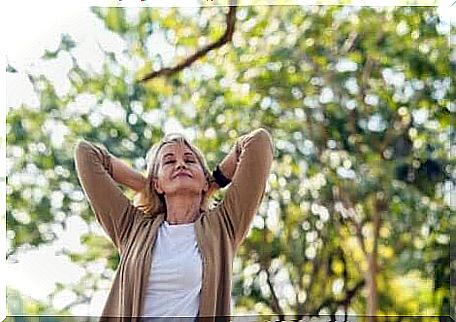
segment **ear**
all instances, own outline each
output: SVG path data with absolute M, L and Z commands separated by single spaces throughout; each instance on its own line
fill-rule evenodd
M 205 183 L 203 190 L 204 193 L 205 191 L 205 193 L 209 190 L 210 184 L 208 180 L 206 180 Z
M 163 194 L 163 191 L 160 186 L 158 180 L 154 179 L 151 180 L 153 180 L 153 184 L 154 188 L 159 194 Z

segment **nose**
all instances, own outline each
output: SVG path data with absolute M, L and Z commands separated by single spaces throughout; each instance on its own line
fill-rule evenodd
M 179 169 L 187 168 L 187 166 L 185 162 L 183 161 L 185 160 L 177 160 L 176 163 L 176 168 Z

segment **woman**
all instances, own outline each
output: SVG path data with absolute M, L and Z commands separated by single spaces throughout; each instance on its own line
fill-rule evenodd
M 84 140 L 79 141 L 75 149 L 75 159 L 77 174 L 96 218 L 114 243 L 120 254 L 120 262 L 101 319 L 117 317 L 176 316 L 201 317 L 230 316 L 230 302 L 233 258 L 237 249 L 245 237 L 263 196 L 272 161 L 273 153 L 271 135 L 265 130 L 260 128 L 238 138 L 234 146 L 212 174 L 208 170 L 202 154 L 184 138 L 178 135 L 167 136 L 152 148 L 147 158 L 147 178 L 131 169 L 104 148 Z M 207 206 L 209 197 L 215 190 L 228 185 L 224 200 L 210 210 Z M 116 181 L 140 192 L 140 205 L 134 205 L 117 186 Z

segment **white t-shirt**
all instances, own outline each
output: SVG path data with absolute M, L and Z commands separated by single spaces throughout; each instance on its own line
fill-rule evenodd
M 143 316 L 148 317 L 163 317 L 167 316 L 180 317 L 196 317 L 198 314 L 200 293 L 202 281 L 202 262 L 201 255 L 198 248 L 194 227 L 194 223 L 171 225 L 165 220 L 159 227 L 157 238 L 153 250 L 151 269 L 148 282 L 148 286 L 145 297 Z

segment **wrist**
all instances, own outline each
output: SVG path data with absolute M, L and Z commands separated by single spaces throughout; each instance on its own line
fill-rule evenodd
M 215 169 L 212 173 L 213 179 L 214 177 L 214 182 L 221 188 L 225 187 L 226 186 L 230 183 L 231 183 L 231 178 L 227 177 L 223 172 L 221 169 L 220 165 L 217 165 Z

